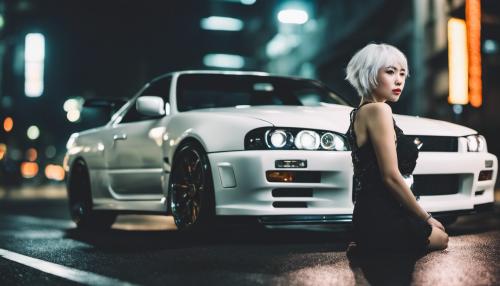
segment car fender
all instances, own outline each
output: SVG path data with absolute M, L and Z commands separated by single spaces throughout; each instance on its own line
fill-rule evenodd
M 200 143 L 207 153 L 219 152 L 236 151 L 244 150 L 244 139 L 246 134 L 251 130 L 261 127 L 272 127 L 273 125 L 265 121 L 260 119 L 222 114 L 210 114 L 208 117 L 207 114 L 192 112 L 185 112 L 187 113 L 175 115 L 168 123 L 167 132 L 164 137 L 164 153 L 171 163 L 176 149 L 185 140 L 189 138 L 195 139 Z

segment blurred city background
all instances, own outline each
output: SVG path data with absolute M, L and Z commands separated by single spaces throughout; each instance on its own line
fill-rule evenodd
M 356 106 L 360 100 L 344 79 L 347 62 L 354 53 L 369 42 L 385 42 L 399 47 L 409 58 L 410 76 L 400 102 L 392 104 L 394 113 L 441 119 L 474 128 L 487 139 L 489 152 L 500 155 L 500 116 L 496 114 L 500 107 L 500 4 L 498 0 L 255 0 L 215 0 L 135 1 L 30 0 L 0 1 L 0 189 L 6 190 L 19 187 L 62 184 L 65 176 L 62 166 L 67 138 L 74 132 L 103 125 L 109 117 L 110 110 L 83 108 L 83 100 L 93 98 L 129 98 L 149 80 L 158 75 L 176 70 L 201 69 L 256 70 L 285 75 L 296 75 L 321 80 Z

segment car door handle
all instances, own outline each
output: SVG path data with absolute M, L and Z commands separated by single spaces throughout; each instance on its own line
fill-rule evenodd
M 115 141 L 120 140 L 125 140 L 127 139 L 127 135 L 125 134 L 116 134 L 113 136 L 113 140 Z

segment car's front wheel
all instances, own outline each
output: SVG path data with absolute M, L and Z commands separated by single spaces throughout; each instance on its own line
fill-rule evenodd
M 197 230 L 207 228 L 213 221 L 215 214 L 215 204 L 212 175 L 208 158 L 205 151 L 198 143 L 192 142 L 188 142 L 180 146 L 174 157 L 169 186 L 169 199 L 171 211 L 176 225 L 179 230 Z
M 116 219 L 116 214 L 108 212 L 98 212 L 93 210 L 93 206 L 91 194 L 90 179 L 87 167 L 83 160 L 77 160 L 72 166 L 68 179 L 68 191 L 69 209 L 72 220 L 76 223 L 77 228 L 84 230 L 102 230 L 110 228 Z

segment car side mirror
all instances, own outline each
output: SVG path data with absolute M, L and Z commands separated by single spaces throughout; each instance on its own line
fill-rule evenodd
M 165 115 L 165 106 L 164 102 L 162 98 L 157 96 L 140 96 L 136 101 L 136 108 L 139 113 L 143 115 L 150 116 L 161 116 Z

